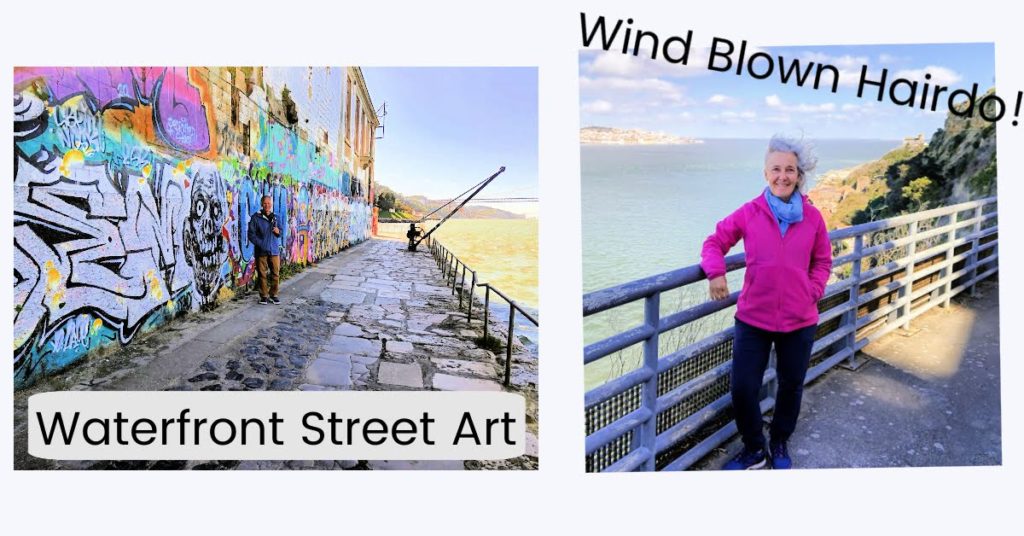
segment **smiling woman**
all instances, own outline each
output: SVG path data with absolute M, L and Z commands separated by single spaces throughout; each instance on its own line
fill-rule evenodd
M 788 203 L 798 184 L 799 174 L 796 155 L 792 153 L 776 152 L 769 152 L 766 159 L 765 174 L 772 194 L 786 203 Z
M 718 223 L 715 232 L 704 241 L 701 266 L 708 278 L 710 298 L 720 301 L 729 297 L 724 256 L 741 238 L 744 242 L 747 269 L 737 304 L 733 348 L 731 387 L 736 423 L 745 447 L 724 469 L 791 468 L 787 442 L 794 430 L 799 413 L 803 386 L 818 321 L 817 301 L 822 298 L 831 268 L 831 247 L 825 223 L 821 215 L 800 192 L 808 173 L 814 169 L 816 160 L 807 144 L 776 136 L 770 140 L 765 160 L 764 176 L 768 185 L 763 192 Z M 771 440 L 766 449 L 761 420 L 760 391 L 773 345 L 777 356 L 778 393 L 771 428 Z

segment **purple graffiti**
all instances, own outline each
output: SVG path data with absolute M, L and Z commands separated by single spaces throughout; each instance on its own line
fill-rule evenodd
M 139 106 L 152 106 L 152 117 L 155 128 L 161 138 L 175 148 L 192 153 L 206 152 L 210 147 L 210 135 L 205 106 L 198 89 L 189 79 L 187 67 L 27 67 L 15 69 L 15 88 L 21 87 L 34 80 L 41 79 L 45 80 L 51 102 L 62 102 L 72 97 L 82 95 L 94 111 L 113 109 L 135 110 Z
M 188 79 L 187 67 L 168 68 L 159 78 L 154 88 L 154 97 L 153 113 L 155 126 L 162 136 L 180 149 L 196 153 L 207 151 L 210 147 L 209 128 L 206 117 L 206 110 L 198 90 Z

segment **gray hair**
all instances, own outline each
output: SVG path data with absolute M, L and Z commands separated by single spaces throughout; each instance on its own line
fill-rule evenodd
M 814 153 L 814 149 L 812 145 L 802 139 L 789 138 L 776 134 L 769 140 L 765 158 L 765 163 L 770 154 L 776 152 L 790 153 L 796 155 L 799 180 L 797 185 L 797 189 L 803 193 L 807 175 L 814 171 L 818 162 L 818 158 Z

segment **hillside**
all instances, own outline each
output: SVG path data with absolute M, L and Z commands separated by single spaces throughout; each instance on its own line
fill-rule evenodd
M 914 157 L 926 148 L 922 145 L 904 143 L 876 160 L 851 168 L 830 171 L 824 174 L 808 194 L 811 200 L 820 211 L 831 228 L 850 226 L 854 216 L 866 208 L 873 200 L 885 197 L 891 191 L 887 179 L 889 170 Z
M 826 174 L 808 195 L 821 211 L 832 228 L 867 222 L 901 214 L 996 195 L 996 133 L 994 123 L 982 120 L 976 110 L 973 118 L 965 118 L 949 113 L 942 128 L 936 131 L 927 145 L 921 138 L 908 138 L 903 144 L 879 159 L 850 169 L 834 171 Z
M 419 195 L 406 196 L 391 189 L 386 186 L 378 184 L 378 197 L 376 205 L 381 209 L 378 218 L 383 219 L 417 220 L 448 202 L 448 200 L 440 200 L 430 199 L 425 196 Z M 525 216 L 487 206 L 476 205 L 471 202 L 456 213 L 452 218 L 459 219 L 524 219 Z M 442 217 L 457 206 L 460 201 L 457 201 L 435 213 L 434 217 Z M 388 194 L 393 195 L 393 209 L 388 198 Z

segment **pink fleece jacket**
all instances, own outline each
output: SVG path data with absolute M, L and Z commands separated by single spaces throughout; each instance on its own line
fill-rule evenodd
M 769 331 L 787 332 L 818 323 L 817 301 L 821 299 L 830 274 L 832 262 L 831 247 L 825 222 L 819 211 L 803 196 L 803 220 L 790 225 L 783 238 L 779 225 L 763 195 L 759 195 L 719 222 L 714 232 L 703 243 L 701 266 L 709 280 L 726 274 L 724 256 L 740 239 L 744 240 L 747 268 L 737 306 L 736 318 L 746 323 Z

